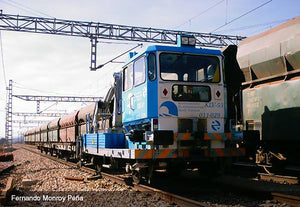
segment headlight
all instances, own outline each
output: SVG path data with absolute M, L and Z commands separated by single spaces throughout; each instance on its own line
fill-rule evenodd
M 197 45 L 196 44 L 196 40 L 195 37 L 189 37 L 188 40 L 188 45 L 193 46 Z
M 196 38 L 192 35 L 182 34 L 178 37 L 177 41 L 178 40 L 177 44 L 179 47 L 184 46 L 195 46 L 196 44 Z
M 189 38 L 187 37 L 182 36 L 181 39 L 181 44 L 184 45 L 188 45 L 189 43 Z

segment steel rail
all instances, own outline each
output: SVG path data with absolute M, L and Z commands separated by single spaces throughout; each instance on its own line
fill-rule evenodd
M 299 180 L 298 177 L 288 176 L 272 174 L 260 173 L 257 174 L 260 176 L 260 180 L 265 181 L 269 181 L 281 183 L 286 184 L 299 184 Z
M 209 207 L 209 205 L 193 200 L 174 194 L 157 189 L 147 186 L 139 184 L 133 184 L 133 189 L 138 191 L 145 192 L 149 193 L 149 194 L 158 196 L 165 201 L 171 204 L 176 204 L 182 207 Z M 48 155 L 40 153 L 33 149 L 23 146 L 21 146 L 21 148 L 44 157 L 63 164 L 76 168 L 77 164 Z M 118 176 L 102 172 L 101 171 L 101 175 L 108 180 L 119 183 L 119 184 L 123 184 L 127 185 L 126 181 L 122 178 Z M 95 170 L 84 166 L 79 169 L 81 170 L 88 173 L 92 174 L 96 174 L 98 172 Z
M 281 202 L 286 203 L 292 206 L 300 206 L 300 196 L 296 196 L 290 195 L 279 193 L 272 193 L 273 200 L 276 200 Z

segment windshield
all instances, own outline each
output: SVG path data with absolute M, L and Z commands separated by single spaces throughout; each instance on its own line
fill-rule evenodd
M 211 100 L 210 87 L 206 86 L 202 86 L 184 85 L 173 85 L 172 90 L 172 99 L 175 101 L 189 101 L 204 102 L 208 102 Z
M 220 82 L 220 74 L 219 59 L 216 57 L 200 55 L 183 54 L 171 53 L 161 53 L 159 57 L 160 67 L 160 71 L 161 79 L 166 80 L 174 81 L 197 82 L 212 82 L 216 83 Z

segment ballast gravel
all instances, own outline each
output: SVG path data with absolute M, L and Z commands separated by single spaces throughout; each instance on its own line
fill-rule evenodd
M 104 178 L 96 180 L 89 180 L 79 181 L 66 179 L 66 177 L 83 178 L 91 177 L 91 175 L 78 169 L 59 163 L 16 146 L 16 150 L 13 152 L 14 156 L 14 162 L 15 167 L 10 173 L 14 180 L 14 189 L 10 196 L 11 201 L 6 204 L 8 206 L 16 206 L 29 207 L 34 206 L 55 207 L 66 206 L 75 207 L 79 206 L 87 207 L 91 206 L 104 207 L 117 207 L 121 206 L 144 207 L 148 206 L 159 207 L 172 207 L 177 205 L 173 203 L 167 203 L 157 196 L 152 196 L 147 193 L 135 191 L 130 187 L 113 182 Z M 289 205 L 283 203 L 279 203 L 275 201 L 256 201 L 250 198 L 248 199 L 234 195 L 222 194 L 206 196 L 201 194 L 194 199 L 203 202 L 203 206 L 226 207 L 260 206 L 261 207 L 288 207 Z
M 86 178 L 91 176 L 90 174 L 46 158 L 33 153 L 21 148 L 19 148 L 13 152 L 15 157 L 14 162 L 16 166 L 15 169 L 10 172 L 14 179 L 14 190 L 10 196 L 11 200 L 7 205 L 18 206 L 70 206 L 74 207 L 79 206 L 103 206 L 107 207 L 124 206 L 140 206 L 169 207 L 174 205 L 167 203 L 158 197 L 149 194 L 136 191 L 125 185 L 118 184 L 104 178 L 96 180 L 74 181 L 65 179 L 65 177 L 77 177 Z

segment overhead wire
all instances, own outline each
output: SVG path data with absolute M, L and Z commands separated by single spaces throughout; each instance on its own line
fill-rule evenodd
M 212 33 L 218 30 L 223 27 L 228 25 L 229 24 L 230 24 L 235 21 L 249 14 L 250 13 L 251 13 L 256 10 L 264 6 L 272 1 L 273 0 L 270 0 L 262 4 L 257 7 L 256 7 L 253 9 L 252 9 L 236 18 L 235 18 L 232 20 L 226 23 L 211 31 L 210 33 Z
M 103 64 L 104 65 L 108 64 L 109 63 L 117 63 L 117 65 L 116 66 L 111 68 L 110 71 L 110 73 L 106 73 L 102 75 L 98 76 L 102 79 L 101 80 L 99 79 L 95 82 L 100 82 L 100 80 L 103 84 L 103 80 L 107 80 L 113 77 L 111 73 L 117 72 L 120 71 L 120 67 L 121 68 L 119 64 L 122 63 L 122 64 L 125 62 L 118 62 L 112 61 L 119 58 L 125 55 L 128 52 L 136 48 L 144 46 L 142 45 L 144 44 L 129 43 L 125 42 L 121 42 L 116 44 L 121 44 L 132 45 L 132 44 L 136 45 L 136 46 L 126 51 L 126 53 L 125 52 L 119 55 L 118 55 L 112 59 Z M 111 86 L 110 84 L 104 85 L 104 86 L 101 84 L 102 85 L 101 88 L 98 88 L 97 91 L 94 92 L 94 94 L 98 94 L 99 92 L 108 90 Z M 93 83 L 90 84 L 84 88 L 79 92 L 81 94 L 85 91 L 89 89 L 91 89 L 89 88 L 95 84 Z M 105 41 L 101 43 L 115 44 L 117 42 L 110 42 Z M 102 71 L 104 70 L 100 70 L 100 72 Z M 111 76 L 110 78 L 107 76 Z
M 249 32 L 248 33 L 249 36 L 253 36 L 254 35 L 262 32 L 267 30 L 272 29 L 273 26 L 269 25 L 265 25 L 263 28 L 257 29 L 253 31 Z
M 173 28 L 174 29 L 176 29 L 184 25 L 185 24 L 190 22 L 194 19 L 198 17 L 212 9 L 220 4 L 226 0 L 222 0 L 220 1 L 208 8 L 202 11 L 198 14 L 190 18 L 186 21 L 179 25 Z
M 11 0 L 4 0 L 0 1 L 11 6 L 15 7 L 24 11 L 29 12 L 35 14 L 39 16 L 46 16 L 51 18 L 55 18 L 54 17 L 45 13 L 32 8 L 18 2 Z
M 46 93 L 55 93 L 57 95 L 62 95 L 64 94 L 60 94 L 56 92 L 52 92 L 40 90 L 30 88 L 14 81 L 13 80 L 14 86 L 14 88 L 16 88 L 28 90 L 39 92 Z M 45 109 L 43 109 L 40 113 L 45 111 L 52 107 L 53 106 L 58 104 L 58 102 L 55 102 L 55 103 Z M 61 105 L 60 103 L 60 107 L 62 107 L 62 103 Z M 66 106 L 64 103 L 63 105 Z M 65 112 L 67 110 L 66 108 Z M 56 109 L 55 111 L 57 111 Z
M 228 17 L 228 0 L 226 0 L 226 10 L 225 23 L 227 23 Z
M 63 94 L 56 92 L 45 91 L 37 89 L 30 88 L 22 84 L 18 83 L 14 81 L 13 80 L 14 86 L 14 88 L 17 88 L 27 90 L 38 92 L 53 94 L 59 95 L 63 95 Z M 15 85 L 16 84 L 18 85 Z
M 34 9 L 18 2 L 12 0 L 2 1 L 4 0 L 0 1 L 3 3 L 19 9 L 30 13 L 37 14 L 39 15 L 37 16 L 47 16 L 53 18 L 55 18 L 47 14 Z M 0 32 L 0 43 L 1 55 L 2 65 L 3 77 L 6 88 L 8 87 L 7 79 L 6 75 L 6 71 L 4 61 L 4 56 L 3 47 L 1 31 Z M 8 90 L 6 90 L 6 98 L 8 101 Z M 13 86 L 17 88 L 19 87 L 17 86 Z M 19 88 L 21 88 L 20 86 Z M 38 91 L 37 89 L 36 91 Z M 7 108 L 7 105 L 6 106 Z
M 218 31 L 222 33 L 224 32 L 228 32 L 237 31 L 244 30 L 257 27 L 269 26 L 285 22 L 290 20 L 292 19 L 283 19 L 281 20 L 280 20 L 269 22 L 258 24 L 246 26 L 236 28 L 221 30 Z

